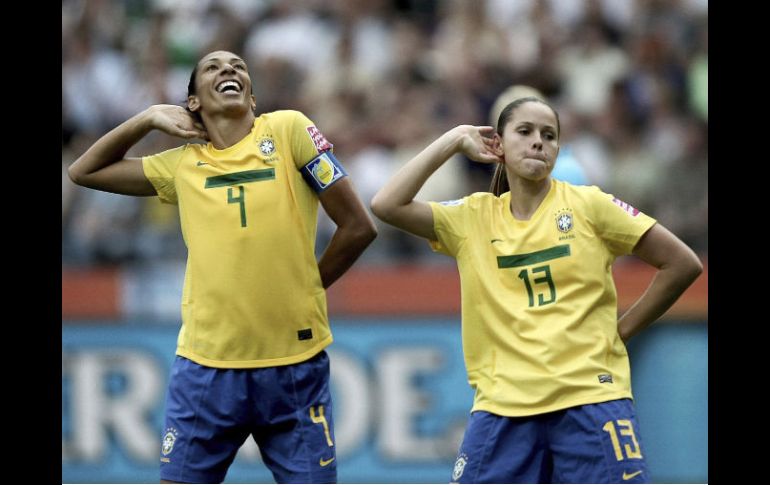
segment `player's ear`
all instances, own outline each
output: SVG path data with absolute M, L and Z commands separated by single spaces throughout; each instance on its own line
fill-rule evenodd
M 255 111 L 256 109 L 256 99 L 254 95 L 250 95 L 250 104 L 252 111 Z
M 493 146 L 492 150 L 494 154 L 500 156 L 500 157 L 504 156 L 504 153 L 502 145 L 502 140 L 499 134 L 498 133 L 494 133 L 493 138 Z
M 188 97 L 187 102 L 188 108 L 191 112 L 195 112 L 199 110 L 200 108 L 200 102 L 197 96 L 193 95 L 189 96 Z

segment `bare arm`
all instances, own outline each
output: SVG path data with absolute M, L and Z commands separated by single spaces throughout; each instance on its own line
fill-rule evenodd
M 403 166 L 378 192 L 371 201 L 371 209 L 376 216 L 385 222 L 413 234 L 431 240 L 436 240 L 432 210 L 428 203 L 414 200 L 414 197 L 431 175 L 455 153 L 461 152 L 473 160 L 485 163 L 499 162 L 500 158 L 492 152 L 492 139 L 484 136 L 494 134 L 494 128 L 486 126 L 461 125 L 446 132 Z
M 173 105 L 155 105 L 129 119 L 99 139 L 80 157 L 68 169 L 70 179 L 76 184 L 99 190 L 128 195 L 155 195 L 156 191 L 144 174 L 141 158 L 124 158 L 127 151 L 153 129 L 158 129 L 171 135 L 186 138 L 200 138 L 205 139 L 207 135 L 204 128 L 182 107 Z
M 338 227 L 320 259 L 318 266 L 324 288 L 328 288 L 351 267 L 355 261 L 375 238 L 377 234 L 376 226 L 355 191 L 351 182 L 348 178 L 342 178 L 320 195 L 319 199 L 325 211 Z
M 702 264 L 696 254 L 675 235 L 659 224 L 655 224 L 639 241 L 632 253 L 659 270 L 643 295 L 626 311 L 618 321 L 619 333 L 624 342 L 640 332 L 667 311 L 702 272 Z

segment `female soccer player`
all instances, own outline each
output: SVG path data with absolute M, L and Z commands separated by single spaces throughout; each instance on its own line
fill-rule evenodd
M 702 271 L 701 263 L 691 249 L 652 218 L 594 186 L 576 186 L 550 178 L 559 149 L 560 126 L 557 113 L 541 99 L 530 97 L 512 101 L 500 114 L 496 134 L 492 127 L 462 125 L 449 130 L 401 168 L 373 199 L 370 207 L 379 219 L 430 241 L 433 249 L 456 258 L 461 280 L 463 350 L 469 382 L 475 391 L 474 406 L 451 478 L 454 483 L 602 483 L 645 482 L 649 480 L 631 394 L 630 371 L 625 342 L 663 314 Z M 433 172 L 457 151 L 480 163 L 498 163 L 490 191 L 440 203 L 415 201 L 414 196 Z M 659 270 L 644 294 L 626 313 L 617 319 L 617 298 L 610 267 L 617 256 L 632 253 Z
M 138 196 L 158 196 L 164 202 L 178 205 L 188 257 L 182 303 L 182 326 L 170 379 L 160 457 L 162 482 L 221 482 L 241 445 L 252 434 L 266 463 L 279 483 L 337 483 L 328 356 L 324 350 L 332 341 L 324 291 L 351 266 L 376 236 L 375 226 L 328 142 L 311 120 L 298 111 L 279 111 L 257 115 L 246 63 L 233 53 L 218 50 L 203 57 L 193 71 L 188 89 L 187 109 L 171 105 L 156 105 L 128 120 L 95 142 L 68 170 L 74 183 L 99 190 Z M 191 143 L 152 156 L 125 159 L 127 150 L 155 128 L 176 137 L 208 139 L 208 144 Z M 314 255 L 318 201 L 338 227 L 319 262 Z

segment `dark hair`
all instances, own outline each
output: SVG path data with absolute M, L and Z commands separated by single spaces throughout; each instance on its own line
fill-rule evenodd
M 196 74 L 198 65 L 196 64 L 194 67 L 190 76 L 190 79 L 188 84 L 187 95 L 188 97 L 194 95 L 195 95 L 197 89 L 196 84 Z
M 505 125 L 509 122 L 515 109 L 528 102 L 535 102 L 543 104 L 550 108 L 556 117 L 557 125 L 557 140 L 560 134 L 560 122 L 558 112 L 548 103 L 539 98 L 530 96 L 516 99 L 507 105 L 501 112 L 498 119 L 496 131 L 502 138 Z M 497 166 L 493 175 L 489 190 L 494 195 L 498 196 L 510 190 L 510 186 L 508 182 L 504 164 L 500 163 Z
M 187 96 L 187 100 L 191 96 L 195 95 L 197 90 L 196 81 L 196 76 L 198 65 L 197 63 L 193 68 L 188 85 Z M 199 112 L 192 112 L 188 105 L 186 101 L 184 105 L 186 110 L 192 114 L 198 122 L 203 123 L 202 117 Z

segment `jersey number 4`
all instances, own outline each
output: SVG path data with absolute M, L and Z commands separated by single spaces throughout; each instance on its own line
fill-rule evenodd
M 239 190 L 239 194 L 236 198 L 233 195 L 233 187 L 228 188 L 227 194 L 228 198 L 228 204 L 240 203 L 240 217 L 241 227 L 246 227 L 247 225 L 245 203 L 245 194 L 243 186 L 236 186 L 235 188 Z
M 206 179 L 204 188 L 209 189 L 227 187 L 227 204 L 239 204 L 240 214 L 240 223 L 241 227 L 247 227 L 245 196 L 245 192 L 243 184 L 247 183 L 275 180 L 275 168 L 266 169 L 250 170 L 209 177 Z M 235 195 L 237 190 L 237 196 Z

